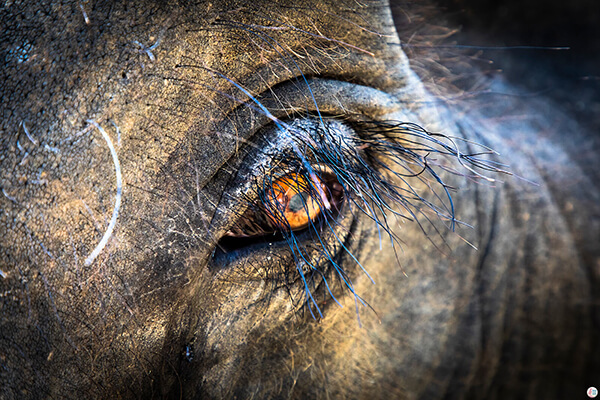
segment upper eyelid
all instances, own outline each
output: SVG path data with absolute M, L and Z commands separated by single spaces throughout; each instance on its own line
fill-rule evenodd
M 308 80 L 322 114 L 342 117 L 346 119 L 375 120 L 393 115 L 398 119 L 409 118 L 395 96 L 377 89 L 337 80 L 314 78 Z M 241 142 L 246 149 L 257 146 L 255 134 L 273 123 L 270 118 L 244 103 L 239 105 L 229 113 L 213 131 L 212 135 L 208 131 L 202 140 L 216 140 L 209 138 L 213 135 L 219 136 L 219 132 L 230 133 L 229 137 L 218 139 L 211 145 L 220 150 L 219 146 L 228 146 L 229 157 L 224 157 L 218 166 L 210 174 L 197 181 L 199 190 L 209 183 L 224 167 L 236 172 L 237 176 L 246 167 L 239 152 Z M 309 116 L 314 112 L 314 103 L 307 100 L 308 92 L 300 89 L 295 81 L 286 81 L 267 90 L 255 97 L 278 119 L 290 118 L 290 111 L 298 117 Z M 216 206 L 241 211 L 246 205 L 241 197 L 251 189 L 250 182 L 233 178 L 225 189 L 225 194 Z M 226 229 L 225 214 L 221 214 L 211 221 L 211 229 L 217 237 Z M 208 157 L 210 152 L 205 150 L 199 157 Z M 214 165 L 214 159 L 207 159 L 206 165 Z M 247 126 L 237 126 L 240 122 Z M 231 136 L 235 137 L 235 142 L 231 140 Z M 249 151 L 243 151 L 245 157 Z M 256 176 L 250 172 L 248 176 Z M 285 106 L 281 107 L 281 100 Z
M 258 122 L 250 132 L 243 132 L 238 137 L 242 140 L 248 140 L 257 131 L 267 124 L 272 121 L 271 116 L 280 120 L 290 117 L 290 112 L 300 114 L 304 112 L 314 113 L 318 112 L 332 116 L 339 115 L 362 115 L 368 118 L 375 119 L 383 118 L 387 115 L 400 112 L 407 113 L 405 120 L 415 120 L 414 115 L 408 115 L 408 111 L 395 95 L 367 86 L 340 80 L 316 78 L 311 78 L 306 80 L 310 90 L 304 85 L 299 85 L 295 82 L 289 80 L 268 88 L 249 99 L 242 101 L 223 118 L 223 123 L 217 127 L 219 132 L 228 131 L 236 131 L 235 124 L 239 124 L 240 120 L 251 120 Z M 270 115 L 264 115 L 263 107 L 268 110 Z
M 311 78 L 306 81 L 310 87 L 310 91 L 304 86 L 298 86 L 293 82 L 283 82 L 257 98 L 263 101 L 271 102 L 269 93 L 272 91 L 276 96 L 276 101 L 274 105 L 268 104 L 267 107 L 275 117 L 281 118 L 291 109 L 313 112 L 319 111 L 324 114 L 333 115 L 359 114 L 372 119 L 380 119 L 387 115 L 401 111 L 408 112 L 395 95 L 386 92 L 372 87 L 366 86 L 343 80 L 318 78 Z M 287 107 L 277 110 L 277 104 L 287 103 Z
M 308 80 L 320 111 L 322 114 L 343 116 L 345 118 L 352 118 L 356 116 L 369 119 L 389 118 L 393 113 L 394 119 L 415 120 L 401 105 L 395 96 L 377 89 L 337 80 L 315 78 Z M 192 140 L 198 148 L 206 149 L 204 153 L 197 153 L 198 165 L 215 165 L 214 155 L 217 151 L 226 154 L 217 163 L 218 168 L 199 172 L 206 175 L 198 177 L 198 187 L 202 188 L 212 179 L 219 169 L 232 162 L 241 145 L 252 147 L 256 145 L 253 136 L 259 131 L 272 123 L 271 119 L 247 102 L 240 104 L 222 118 L 220 123 L 213 129 Z M 297 86 L 296 82 L 286 81 L 264 91 L 254 97 L 263 104 L 275 118 L 281 119 L 288 118 L 291 112 L 301 115 L 300 111 L 308 113 L 316 111 L 312 102 L 307 100 L 308 93 Z M 357 90 L 361 91 L 360 96 L 355 95 Z M 281 102 L 285 102 L 286 106 L 281 108 Z

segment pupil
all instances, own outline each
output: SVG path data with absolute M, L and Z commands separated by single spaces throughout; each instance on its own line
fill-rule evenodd
M 290 212 L 295 213 L 301 211 L 306 211 L 306 207 L 307 201 L 309 194 L 305 192 L 300 192 L 302 193 L 298 193 L 291 198 L 288 204 L 288 208 Z

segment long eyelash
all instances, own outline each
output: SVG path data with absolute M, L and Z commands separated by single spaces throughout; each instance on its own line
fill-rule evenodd
M 226 80 L 243 94 L 242 98 L 207 87 L 271 119 L 283 136 L 290 137 L 289 150 L 269 155 L 276 167 L 264 172 L 262 181 L 257 183 L 257 192 L 249 202 L 249 206 L 259 198 L 257 208 L 268 209 L 266 192 L 273 182 L 285 172 L 292 171 L 306 181 L 316 183 L 314 165 L 322 165 L 331 171 L 343 188 L 344 196 L 352 214 L 365 216 L 372 221 L 378 232 L 380 242 L 388 237 L 395 253 L 402 241 L 390 226 L 389 217 L 416 222 L 430 242 L 440 249 L 427 233 L 422 221 L 426 221 L 444 239 L 432 219 L 442 220 L 453 232 L 457 223 L 451 191 L 455 189 L 445 184 L 440 175 L 441 171 L 462 175 L 472 180 L 494 180 L 483 175 L 482 171 L 505 172 L 502 165 L 486 160 L 481 156 L 493 153 L 489 148 L 465 141 L 459 146 L 462 139 L 429 132 L 415 124 L 395 121 L 378 121 L 348 122 L 358 133 L 358 137 L 342 137 L 331 133 L 324 117 L 320 113 L 311 89 L 301 69 L 278 41 L 258 27 L 221 19 L 218 24 L 240 29 L 262 41 L 266 46 L 280 55 L 289 68 L 298 70 L 304 83 L 308 88 L 317 113 L 318 127 L 308 130 L 289 125 L 273 115 L 265 105 L 247 89 L 220 72 L 199 64 L 179 64 L 178 68 L 197 68 L 210 72 L 217 78 Z M 315 246 L 305 245 L 291 229 L 282 229 L 280 233 L 289 246 L 295 261 L 296 274 L 303 281 L 304 291 L 303 301 L 314 318 L 323 316 L 315 296 L 320 287 L 339 304 L 329 280 L 331 275 L 353 294 L 358 313 L 359 303 L 367 306 L 354 289 L 350 274 L 341 265 L 341 258 L 347 254 L 368 277 L 368 273 L 345 243 L 336 233 L 337 221 L 334 214 L 328 211 L 322 193 L 311 193 L 324 211 L 319 226 L 311 221 L 308 228 Z M 415 180 L 424 184 L 433 195 L 433 199 L 427 199 L 415 189 Z M 322 237 L 324 233 L 331 233 L 340 252 L 336 252 L 325 244 Z M 480 147 L 483 151 L 470 153 L 461 151 L 462 144 L 466 147 Z M 310 255 L 314 250 L 318 253 L 316 257 Z M 291 282 L 295 280 L 288 276 L 285 280 Z M 452 166 L 452 159 L 459 165 Z
M 428 213 L 432 213 L 439 220 L 449 223 L 448 228 L 454 231 L 456 224 L 461 222 L 455 219 L 454 206 L 450 192 L 455 189 L 445 184 L 437 170 L 464 176 L 472 180 L 495 181 L 477 171 L 506 172 L 501 165 L 481 157 L 493 153 L 489 148 L 438 133 L 429 132 L 416 124 L 396 121 L 373 121 L 351 122 L 359 137 L 339 137 L 330 131 L 322 115 L 318 115 L 318 127 L 308 130 L 290 125 L 276 117 L 254 96 L 246 89 L 220 72 L 198 65 L 179 65 L 183 67 L 204 69 L 229 82 L 251 100 L 233 99 L 271 119 L 283 136 L 288 137 L 290 150 L 269 156 L 278 167 L 264 173 L 263 182 L 258 187 L 266 188 L 285 171 L 294 171 L 306 181 L 314 182 L 316 174 L 312 166 L 319 163 L 330 169 L 343 188 L 345 197 L 354 215 L 361 214 L 372 220 L 379 234 L 380 247 L 384 236 L 388 236 L 399 266 L 401 264 L 396 250 L 403 242 L 390 226 L 386 212 L 390 212 L 393 217 L 416 222 L 428 240 L 443 253 L 442 249 L 431 239 L 421 221 L 426 220 L 443 240 L 442 235 Z M 354 296 L 357 315 L 360 324 L 359 304 L 368 306 L 355 290 L 350 275 L 341 265 L 342 256 L 348 255 L 370 279 L 370 275 L 335 232 L 336 220 L 330 212 L 323 212 L 323 220 L 325 224 L 323 231 L 334 234 L 336 245 L 342 249 L 336 257 L 323 242 L 321 229 L 311 222 L 308 229 L 318 243 L 317 248 L 304 246 L 292 230 L 281 232 L 293 255 L 296 271 L 303 283 L 304 302 L 313 318 L 324 316 L 315 297 L 322 287 L 336 303 L 340 304 L 328 279 L 330 274 Z M 420 181 L 433 193 L 435 203 L 420 195 L 411 183 L 413 179 Z M 462 141 L 469 146 L 481 147 L 482 152 L 463 152 L 457 144 Z M 321 252 L 317 257 L 310 257 L 309 251 Z M 311 259 L 326 259 L 324 263 L 310 262 Z M 460 170 L 450 164 L 452 159 L 459 164 Z M 321 193 L 314 193 L 314 199 L 322 199 Z M 320 202 L 321 210 L 327 210 L 326 204 Z M 292 277 L 286 276 L 285 281 L 293 282 Z
M 451 192 L 453 188 L 445 184 L 437 171 L 444 171 L 478 180 L 495 181 L 481 172 L 505 172 L 503 165 L 481 157 L 494 153 L 488 147 L 464 141 L 467 145 L 479 147 L 481 151 L 464 153 L 457 144 L 463 140 L 436 133 L 432 133 L 415 124 L 393 121 L 367 121 L 350 123 L 359 136 L 345 136 L 337 134 L 326 119 L 319 119 L 320 123 L 308 128 L 292 126 L 280 121 L 279 129 L 290 138 L 291 144 L 287 150 L 271 154 L 273 169 L 264 172 L 257 185 L 258 205 L 285 228 L 287 223 L 281 216 L 283 210 L 274 210 L 269 202 L 269 189 L 282 174 L 292 171 L 298 176 L 298 186 L 313 181 L 317 168 L 326 168 L 337 180 L 343 189 L 345 201 L 354 216 L 365 215 L 376 225 L 381 243 L 384 236 L 388 237 L 394 250 L 401 244 L 401 238 L 392 230 L 386 212 L 398 219 L 415 221 L 429 240 L 435 245 L 422 225 L 421 218 L 435 227 L 429 213 L 446 223 L 448 228 L 454 232 L 456 222 Z M 320 222 L 310 221 L 308 229 L 313 240 L 306 246 L 291 229 L 281 229 L 281 235 L 292 251 L 296 270 L 304 284 L 304 301 L 313 318 L 322 317 L 322 312 L 315 297 L 320 285 L 336 303 L 340 304 L 328 279 L 331 275 L 354 296 L 357 313 L 359 304 L 368 306 L 356 292 L 350 274 L 340 264 L 341 256 L 348 255 L 372 281 L 372 278 L 336 232 L 338 225 L 335 213 L 327 206 L 322 194 L 309 184 L 306 188 L 311 197 L 318 201 L 322 214 Z M 434 200 L 428 200 L 414 188 L 412 180 L 421 181 L 433 194 Z M 339 251 L 335 251 L 324 243 L 323 233 L 331 234 Z M 460 168 L 452 167 L 452 159 Z M 317 257 L 308 254 L 317 251 Z

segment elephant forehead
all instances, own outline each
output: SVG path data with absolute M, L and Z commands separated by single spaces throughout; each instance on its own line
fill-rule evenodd
M 124 175 L 156 170 L 166 163 L 170 154 L 190 135 L 195 137 L 220 134 L 217 124 L 229 115 L 232 110 L 280 82 L 301 76 L 326 75 L 358 80 L 368 85 L 388 89 L 401 83 L 397 76 L 391 79 L 389 64 L 407 66 L 406 62 L 399 63 L 400 52 L 388 47 L 393 29 L 388 9 L 377 4 L 352 12 L 338 2 L 300 2 L 293 7 L 242 1 L 232 4 L 206 2 L 190 6 L 142 3 L 133 7 L 109 2 L 61 4 L 50 3 L 28 4 L 12 3 L 4 9 L 3 22 L 13 44 L 6 49 L 7 64 L 2 71 L 3 104 L 10 104 L 7 116 L 1 122 L 4 131 L 14 133 L 0 138 L 3 149 L 27 146 L 29 168 L 21 164 L 18 169 L 40 172 L 39 164 L 61 165 L 60 170 L 82 170 L 80 165 L 64 165 L 70 162 L 84 163 L 106 177 L 113 168 L 100 136 L 91 134 L 89 119 L 100 123 L 116 141 L 121 152 L 129 154 L 124 163 L 136 163 L 132 169 L 123 164 Z M 17 155 L 1 160 L 4 170 L 13 170 L 23 159 Z M 60 179 L 57 168 L 45 169 L 46 180 Z M 19 173 L 15 173 L 1 185 L 12 189 Z M 25 131 L 40 141 L 40 147 L 26 140 Z M 24 30 L 21 15 L 31 15 Z
M 27 119 L 31 128 L 41 120 L 31 116 L 52 110 L 77 128 L 90 116 L 115 112 L 125 105 L 139 106 L 150 99 L 164 103 L 185 86 L 183 80 L 168 86 L 165 80 L 178 78 L 194 84 L 193 89 L 185 91 L 180 100 L 202 108 L 202 113 L 213 119 L 220 107 L 205 107 L 212 101 L 223 101 L 222 92 L 232 87 L 231 81 L 222 78 L 215 72 L 221 72 L 233 81 L 244 81 L 249 89 L 259 91 L 272 84 L 277 75 L 298 75 L 297 68 L 309 74 L 318 74 L 334 66 L 353 52 L 371 56 L 381 55 L 391 30 L 389 16 L 380 5 L 357 12 L 346 11 L 338 2 L 312 4 L 301 2 L 292 8 L 257 2 L 241 2 L 237 4 L 201 3 L 191 7 L 140 2 L 134 7 L 104 2 L 61 5 L 40 2 L 35 4 L 12 4 L 3 9 L 3 27 L 10 40 L 4 43 L 7 63 L 3 71 L 3 91 L 12 104 L 21 104 L 8 119 Z M 262 77 L 249 78 L 265 65 L 271 68 Z

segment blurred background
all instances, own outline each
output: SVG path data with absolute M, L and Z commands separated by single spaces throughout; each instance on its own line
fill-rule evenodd
M 461 72 L 461 67 L 451 57 L 460 53 L 485 73 L 499 75 L 517 87 L 526 95 L 549 97 L 556 101 L 562 109 L 583 125 L 593 136 L 600 137 L 600 0 L 433 0 L 435 12 L 415 11 L 424 20 L 415 23 L 415 18 L 409 18 L 400 10 L 404 8 L 419 10 L 414 1 L 392 0 L 397 27 L 413 24 L 413 30 L 401 36 L 405 43 L 411 41 L 414 30 L 425 31 L 436 25 L 444 25 L 457 29 L 442 42 L 433 40 L 431 44 L 447 46 L 457 45 L 456 51 L 447 50 L 446 54 L 440 56 L 440 62 L 454 72 Z M 461 90 L 475 90 L 466 79 L 462 83 L 455 81 Z M 505 48 L 514 46 L 534 46 L 538 49 L 518 48 Z M 465 46 L 482 46 L 474 49 L 459 48 Z M 568 47 L 568 50 L 554 50 L 555 47 Z
M 493 60 L 497 67 L 502 69 L 506 78 L 533 91 L 548 91 L 575 115 L 579 121 L 592 117 L 591 126 L 600 127 L 600 1 L 594 0 L 509 0 L 436 0 L 444 10 L 449 22 L 461 27 L 461 32 L 454 38 L 459 43 L 487 46 L 514 46 L 569 47 L 569 50 L 525 50 L 487 51 L 483 54 Z

